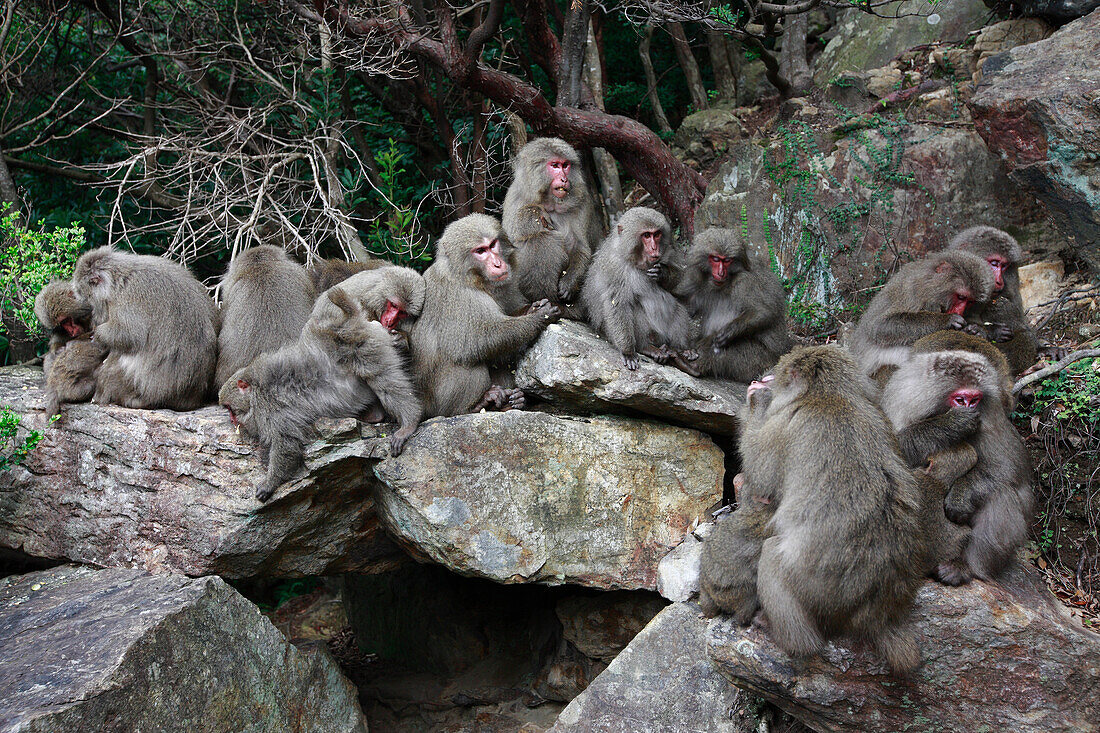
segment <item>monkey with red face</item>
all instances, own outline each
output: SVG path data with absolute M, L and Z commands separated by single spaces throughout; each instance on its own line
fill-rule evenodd
M 546 299 L 556 303 L 572 301 L 578 294 L 595 246 L 600 238 L 600 228 L 591 194 L 581 170 L 580 156 L 572 146 L 559 138 L 539 138 L 525 145 L 516 157 L 515 177 L 505 197 L 502 216 L 504 230 L 515 247 L 515 278 L 522 293 L 529 302 Z
M 701 322 L 699 369 L 704 374 L 739 381 L 750 381 L 772 367 L 793 346 L 786 327 L 786 301 L 782 286 L 767 264 L 752 257 L 746 245 L 735 230 L 712 228 L 697 235 L 687 255 L 683 274 L 676 291 L 687 305 L 691 315 Z

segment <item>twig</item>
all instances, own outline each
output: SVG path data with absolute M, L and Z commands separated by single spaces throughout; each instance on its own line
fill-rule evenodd
M 1074 362 L 1089 358 L 1100 357 L 1100 349 L 1085 349 L 1072 352 L 1058 362 L 1026 376 L 1017 381 L 1013 388 L 1013 394 L 1017 394 L 1025 387 L 1035 382 L 1061 371 Z

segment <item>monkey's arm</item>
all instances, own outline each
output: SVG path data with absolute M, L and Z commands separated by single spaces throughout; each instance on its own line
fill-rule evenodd
M 979 409 L 957 408 L 915 422 L 898 431 L 897 437 L 903 456 L 910 467 L 915 468 L 924 466 L 933 454 L 952 449 L 960 443 L 976 433 L 981 424 Z
M 458 364 L 481 365 L 508 357 L 530 345 L 547 326 L 560 318 L 561 310 L 547 302 L 532 304 L 530 313 L 515 317 L 499 314 L 486 313 L 482 316 L 471 314 L 467 332 L 451 340 L 452 356 Z
M 871 332 L 871 340 L 882 346 L 907 346 L 920 337 L 942 330 L 959 330 L 965 327 L 966 320 L 956 314 L 922 311 L 889 314 L 880 319 Z
M 564 300 L 572 301 L 576 298 L 580 289 L 584 276 L 588 269 L 592 256 L 590 249 L 585 242 L 577 242 L 570 252 L 565 271 L 561 274 L 558 286 L 558 294 Z
M 961 442 L 954 446 L 932 454 L 924 472 L 945 487 L 950 487 L 977 464 L 978 457 L 975 449 L 969 443 Z M 940 491 L 939 501 L 945 499 L 945 491 Z
M 267 457 L 268 471 L 265 480 L 257 487 L 256 498 L 262 502 L 270 498 L 278 487 L 293 477 L 302 463 L 304 448 L 304 443 L 299 437 L 284 434 L 272 435 Z
M 112 304 L 108 311 L 108 318 L 95 327 L 93 337 L 95 341 L 108 350 L 125 353 L 141 350 L 147 342 L 150 329 L 154 324 L 148 323 L 148 316 L 138 312 L 134 309 Z M 165 324 L 156 324 L 157 328 Z
M 633 370 L 638 368 L 636 335 L 634 325 L 628 314 L 628 304 L 624 303 L 625 298 L 622 293 L 611 292 L 604 295 L 603 313 L 604 317 L 604 329 L 608 339 L 622 354 L 627 368 Z

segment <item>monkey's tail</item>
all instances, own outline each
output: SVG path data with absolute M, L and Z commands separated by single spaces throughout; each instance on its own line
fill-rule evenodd
M 921 665 L 921 656 L 915 635 L 909 624 L 885 627 L 874 639 L 875 646 L 881 656 L 885 659 L 892 670 L 898 674 L 905 674 L 914 670 Z

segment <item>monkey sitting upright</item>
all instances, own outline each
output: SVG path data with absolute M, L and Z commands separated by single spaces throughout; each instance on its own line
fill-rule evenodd
M 91 399 L 96 389 L 95 373 L 107 355 L 107 351 L 100 342 L 93 340 L 91 328 L 92 310 L 89 305 L 78 303 L 70 282 L 51 282 L 36 295 L 34 311 L 42 326 L 50 331 L 49 349 L 43 363 L 46 385 L 45 411 L 47 415 L 60 415 L 60 402 L 83 402 Z
M 697 235 L 687 254 L 685 268 L 676 292 L 686 303 L 692 316 L 702 321 L 699 368 L 704 374 L 744 382 L 752 380 L 770 369 L 792 346 L 786 323 L 786 300 L 782 286 L 774 273 L 764 262 L 754 262 L 746 245 L 734 229 L 711 228 Z
M 761 401 L 745 423 L 740 448 L 748 497 L 734 514 L 747 510 L 751 516 L 735 526 L 738 543 L 750 543 L 730 559 L 704 554 L 700 583 L 713 607 L 736 614 L 745 623 L 758 602 L 767 617 L 770 636 L 788 653 L 800 657 L 820 651 L 826 639 L 849 634 L 872 641 L 894 671 L 909 671 L 920 663 L 920 654 L 908 620 L 914 597 L 929 563 L 921 516 L 922 498 L 914 476 L 898 454 L 892 429 L 880 410 L 868 399 L 874 388 L 843 349 L 828 346 L 798 348 L 779 359 L 773 377 L 750 384 L 750 404 L 759 391 Z M 742 572 L 722 577 L 723 563 L 749 561 L 758 552 L 755 589 Z
M 619 221 L 616 229 L 599 248 L 581 292 L 581 302 L 590 324 L 622 353 L 624 366 L 633 371 L 639 367 L 638 353 L 647 356 L 662 364 L 670 362 L 695 377 L 700 374 L 691 363 L 698 359 L 698 354 L 690 347 L 692 328 L 687 310 L 668 289 L 672 246 L 669 221 L 659 212 L 645 207 L 636 207 L 627 211 Z
M 514 167 L 514 178 L 505 197 L 502 214 L 504 232 L 518 249 L 515 264 L 519 288 L 528 303 L 546 299 L 556 304 L 571 301 L 577 296 L 600 234 L 600 226 L 595 211 L 594 201 L 582 173 L 580 156 L 572 146 L 558 138 L 538 138 L 526 144 L 517 155 Z M 531 210 L 527 206 L 536 206 L 546 230 L 544 236 L 532 237 Z
M 898 432 L 899 444 L 911 466 L 922 465 L 942 452 L 956 449 L 964 443 L 974 448 L 977 458 L 975 466 L 953 482 L 943 502 L 943 512 L 954 523 L 972 526 L 971 537 L 957 563 L 960 576 L 973 575 L 987 580 L 996 576 L 1012 559 L 1017 549 L 1024 543 L 1034 506 L 1032 467 L 1025 446 L 1008 418 L 1012 400 L 1004 396 L 1005 374 L 982 355 L 982 349 L 990 349 L 988 342 L 974 336 L 972 348 L 914 353 L 893 375 L 882 390 L 881 405 Z
M 994 342 L 1007 358 L 1013 376 L 1025 370 L 1038 361 L 1038 340 L 1024 313 L 1019 278 L 1019 264 L 1023 258 L 1023 252 L 1016 240 L 1006 232 L 989 226 L 975 226 L 960 232 L 948 243 L 948 249 L 973 253 L 987 263 L 994 279 L 992 299 L 968 314 L 967 321 L 979 329 L 977 333 Z
M 968 328 L 967 317 L 991 299 L 993 288 L 993 278 L 984 262 L 971 253 L 950 251 L 937 253 L 905 265 L 894 275 L 871 301 L 852 335 L 850 348 L 864 372 L 883 384 L 891 371 L 908 357 L 912 343 L 921 337 L 940 330 L 962 330 Z

